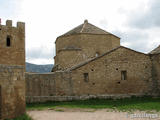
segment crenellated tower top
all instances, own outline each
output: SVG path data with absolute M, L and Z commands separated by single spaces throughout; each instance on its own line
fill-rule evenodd
M 15 28 L 12 24 L 12 20 L 7 20 L 6 23 L 6 25 L 1 25 L 0 23 L 0 56 L 1 54 L 0 60 L 0 64 L 15 65 L 20 65 L 25 66 L 25 23 L 21 22 L 17 22 L 17 24 Z

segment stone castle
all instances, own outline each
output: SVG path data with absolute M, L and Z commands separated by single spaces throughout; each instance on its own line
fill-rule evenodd
M 54 101 L 73 100 L 99 97 L 100 98 L 117 97 L 133 96 L 131 95 L 140 96 L 146 95 L 153 96 L 160 96 L 160 47 L 158 47 L 148 54 L 142 53 L 120 45 L 120 38 L 89 23 L 86 19 L 83 24 L 77 27 L 63 35 L 59 36 L 56 40 L 56 56 L 54 57 L 55 63 L 52 72 L 43 74 L 37 73 L 29 73 L 25 72 L 25 28 L 24 23 L 18 22 L 16 27 L 12 27 L 12 21 L 6 21 L 6 26 L 2 25 L 0 27 L 0 43 L 1 41 L 0 52 L 1 57 L 0 60 L 0 70 L 0 118 L 11 118 L 24 113 L 25 111 L 25 95 L 27 103 L 36 102 Z

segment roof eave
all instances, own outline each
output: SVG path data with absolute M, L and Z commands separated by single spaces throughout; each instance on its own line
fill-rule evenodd
M 79 68 L 93 61 L 102 57 L 111 53 L 120 48 L 124 48 L 130 50 L 134 52 L 148 56 L 150 55 L 148 54 L 147 54 L 140 52 L 134 50 L 123 46 L 119 46 L 115 48 L 99 56 L 86 61 L 87 62 L 81 63 L 78 65 L 72 68 L 70 68 L 67 70 L 65 71 L 71 71 Z
M 76 34 L 65 35 L 61 35 L 57 37 L 55 42 L 55 44 L 57 40 L 62 37 L 68 37 L 74 35 L 80 35 L 84 34 L 95 35 L 111 35 L 119 39 L 121 39 L 121 38 L 111 33 L 107 34 L 99 34 L 87 33 L 74 33 Z

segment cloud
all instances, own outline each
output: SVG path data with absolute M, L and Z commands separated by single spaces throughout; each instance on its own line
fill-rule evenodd
M 49 64 L 45 61 L 49 60 L 50 61 L 48 62 L 53 64 L 54 62 L 53 57 L 55 54 L 52 46 L 48 45 L 49 44 L 45 44 L 41 46 L 35 46 L 27 49 L 26 54 L 27 58 L 26 56 L 26 61 L 28 61 L 28 62 L 33 60 L 35 63 L 35 60 L 38 64 L 41 62 L 37 62 L 38 60 L 43 61 L 43 64 Z M 45 62 L 47 63 L 44 63 Z
M 137 5 L 137 9 L 133 9 L 129 10 L 124 7 L 125 8 L 119 8 L 119 14 L 121 14 L 125 16 L 125 21 L 123 21 L 122 26 L 117 29 L 112 30 L 114 34 L 115 34 L 121 37 L 121 45 L 123 45 L 130 48 L 135 50 L 138 51 L 146 53 L 150 52 L 153 49 L 160 44 L 160 9 L 159 4 L 160 6 L 160 1 L 158 0 L 145 0 L 147 1 L 142 4 Z
M 119 30 L 115 31 L 113 31 L 113 33 L 121 38 L 121 45 L 125 46 L 138 51 L 144 52 L 148 52 L 148 49 L 146 47 L 148 43 L 149 45 L 148 41 L 149 37 L 147 33 L 144 33 L 140 31 L 139 32 L 135 30 L 132 31 L 132 30 L 126 32 L 122 32 Z
M 20 8 L 21 0 L 0 0 L 0 17 L 2 20 L 3 25 L 6 19 L 13 19 L 14 20 L 19 14 Z
M 140 8 L 132 13 L 130 13 L 129 24 L 132 28 L 133 27 L 141 29 L 146 29 L 156 27 L 160 27 L 160 0 L 151 0 L 149 1 L 147 6 L 142 6 L 144 7 Z
M 152 49 L 156 44 L 160 43 L 160 36 L 159 29 L 156 28 L 160 25 L 159 14 L 160 10 L 159 6 L 160 2 L 157 0 L 119 0 L 121 1 L 113 0 L 83 0 L 79 1 L 71 0 L 64 1 L 66 0 L 0 0 L 0 14 L 3 18 L 2 22 L 6 20 L 3 19 L 12 19 L 14 23 L 16 21 L 21 21 L 26 23 L 26 59 L 28 62 L 42 64 L 53 63 L 53 58 L 55 54 L 55 46 L 54 42 L 58 36 L 83 23 L 83 19 L 88 19 L 89 22 L 107 31 L 112 32 L 121 36 L 121 44 L 139 51 L 146 52 Z
M 159 45 L 160 41 L 159 39 L 160 29 L 158 29 L 144 30 L 144 31 L 140 29 L 131 29 L 127 30 L 123 32 L 120 31 L 122 30 L 112 31 L 113 33 L 121 38 L 121 45 L 128 47 L 137 51 L 147 53 L 149 52 L 157 46 Z
M 37 64 L 37 65 L 50 64 L 54 64 L 53 59 L 50 58 L 48 59 L 43 58 L 39 59 L 35 58 L 33 59 L 27 59 L 27 62 L 30 63 Z

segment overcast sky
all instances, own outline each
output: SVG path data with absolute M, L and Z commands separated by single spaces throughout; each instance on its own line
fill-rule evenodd
M 21 21 L 26 23 L 26 61 L 31 63 L 40 64 L 54 64 L 53 58 L 55 54 L 55 45 L 54 43 L 57 37 L 63 34 L 77 26 L 83 23 L 85 19 L 88 19 L 89 23 L 93 24 L 99 27 L 120 37 L 121 39 L 121 45 L 128 47 L 141 52 L 147 53 L 160 44 L 160 0 L 0 0 L 0 17 L 3 25 L 7 19 L 13 20 L 13 25 L 15 25 L 17 21 Z

